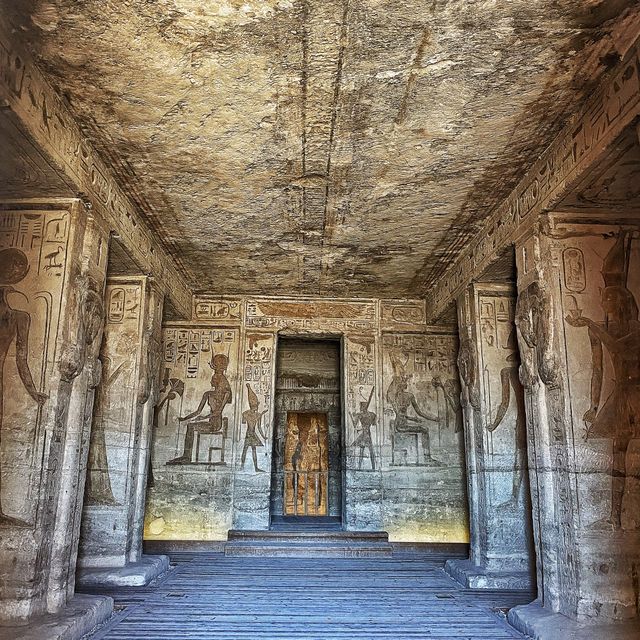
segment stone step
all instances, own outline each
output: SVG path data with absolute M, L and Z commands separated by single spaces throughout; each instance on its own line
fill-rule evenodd
M 375 543 L 367 542 L 335 542 L 327 541 L 319 542 L 311 540 L 307 542 L 295 542 L 235 541 L 226 544 L 224 554 L 228 557 L 263 557 L 270 558 L 274 557 L 291 558 L 369 558 L 392 557 L 393 553 L 393 548 L 391 544 L 382 542 Z
M 273 542 L 306 543 L 313 542 L 319 544 L 336 543 L 388 543 L 388 532 L 350 532 L 338 530 L 311 530 L 300 528 L 286 530 L 279 528 L 265 531 L 233 530 L 228 531 L 228 542 L 243 541 L 264 542 L 275 543 Z

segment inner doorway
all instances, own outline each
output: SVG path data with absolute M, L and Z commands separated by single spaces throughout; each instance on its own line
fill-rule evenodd
M 275 429 L 273 443 L 271 490 L 271 526 L 290 525 L 311 526 L 340 525 L 342 510 L 342 433 L 340 341 L 329 339 L 280 338 L 278 342 L 275 402 Z

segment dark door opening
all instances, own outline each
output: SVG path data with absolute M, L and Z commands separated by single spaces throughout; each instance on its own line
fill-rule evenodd
M 342 509 L 342 434 L 340 342 L 336 340 L 308 340 L 296 338 L 281 338 L 278 343 L 275 401 L 275 426 L 273 444 L 271 491 L 271 525 L 292 524 L 315 526 L 340 524 Z

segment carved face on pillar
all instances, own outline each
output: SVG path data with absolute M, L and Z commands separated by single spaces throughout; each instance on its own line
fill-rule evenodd
M 468 335 L 461 335 L 457 363 L 461 378 L 465 386 L 468 401 L 474 409 L 479 407 L 479 398 L 476 383 L 476 370 L 477 364 L 475 347 Z
M 516 325 L 523 343 L 521 353 L 522 360 L 521 377 L 524 387 L 533 387 L 536 383 L 538 378 L 546 385 L 556 386 L 557 382 L 557 363 L 553 350 L 555 345 L 553 312 L 550 294 L 538 282 L 534 282 L 519 294 L 516 309 Z

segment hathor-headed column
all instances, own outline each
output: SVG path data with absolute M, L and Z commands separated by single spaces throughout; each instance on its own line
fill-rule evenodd
M 78 579 L 83 584 L 143 585 L 169 567 L 166 556 L 142 556 L 142 535 L 153 410 L 158 387 L 161 350 L 162 295 L 148 277 L 109 278 L 105 292 L 106 320 L 104 338 L 100 354 L 102 374 L 94 405 L 78 563 L 80 567 Z
M 72 603 L 75 630 L 86 632 L 111 613 L 111 599 L 77 596 L 72 599 L 76 557 L 73 542 L 81 508 L 86 454 L 85 414 L 92 401 L 97 356 L 104 320 L 102 301 L 108 249 L 108 234 L 98 221 L 88 216 L 79 201 L 70 201 L 66 206 L 3 210 L 0 244 L 0 337 L 2 355 L 0 362 L 0 443 L 2 458 L 0 498 L 0 637 L 4 637 L 2 624 L 12 626 L 46 613 L 57 613 Z M 46 627 L 39 637 L 47 638 Z
M 588 638 L 636 637 L 638 625 L 638 576 L 640 572 L 640 493 L 637 478 L 640 429 L 640 230 L 636 220 L 620 220 L 620 224 L 568 221 L 557 215 L 549 215 L 517 249 L 518 273 L 518 303 L 516 315 L 521 353 L 527 419 L 531 429 L 530 472 L 534 515 L 539 599 L 533 604 L 511 610 L 510 622 L 536 638 L 551 639 L 579 628 Z
M 458 302 L 460 337 L 459 368 L 463 385 L 468 482 L 471 520 L 470 558 L 466 560 L 449 560 L 445 568 L 455 578 L 470 588 L 530 588 L 533 582 L 533 548 L 530 498 L 527 473 L 527 435 L 523 388 L 519 378 L 519 356 L 514 319 L 516 302 L 514 286 L 503 283 L 479 283 L 471 286 Z

